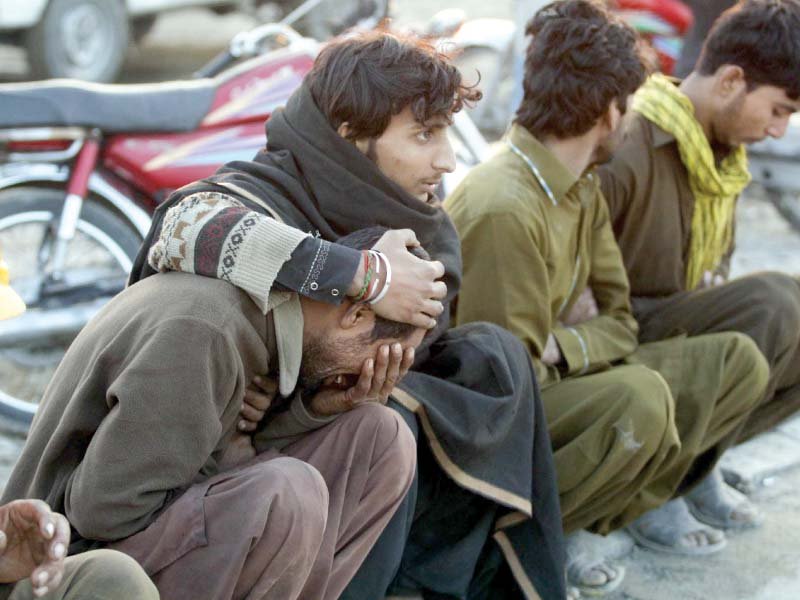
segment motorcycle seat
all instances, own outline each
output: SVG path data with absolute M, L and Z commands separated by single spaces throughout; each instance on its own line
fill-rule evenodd
M 147 84 L 98 84 L 66 79 L 58 79 L 39 82 L 2 84 L 0 88 L 0 128 L 63 126 L 97 128 L 108 133 L 131 132 L 184 132 L 196 129 L 211 108 L 218 83 L 215 79 Z

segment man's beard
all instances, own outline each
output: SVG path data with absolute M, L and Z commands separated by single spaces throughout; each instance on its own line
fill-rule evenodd
M 331 375 L 345 363 L 345 357 L 359 352 L 369 341 L 360 336 L 348 341 L 325 341 L 322 336 L 315 336 L 307 341 L 303 347 L 303 355 L 300 370 L 298 383 L 308 395 L 312 395 L 321 387 L 324 380 Z
M 593 159 L 593 164 L 603 164 L 609 162 L 613 157 L 615 151 L 620 147 L 626 136 L 626 122 L 623 121 L 614 132 L 610 133 L 602 142 L 595 151 Z
M 738 145 L 735 141 L 728 139 L 720 139 L 720 133 L 735 130 L 737 124 L 742 121 L 745 100 L 745 96 L 743 95 L 733 102 L 730 106 L 726 107 L 711 130 L 712 139 L 710 143 L 716 159 L 719 160 L 727 155 Z

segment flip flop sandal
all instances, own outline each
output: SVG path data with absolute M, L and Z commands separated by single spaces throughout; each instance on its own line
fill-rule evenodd
M 686 500 L 690 511 L 697 520 L 717 529 L 720 529 L 740 531 L 757 528 L 763 523 L 763 515 L 757 509 L 752 519 L 746 520 L 735 519 L 731 517 L 734 511 L 741 506 L 741 503 L 735 505 L 727 504 L 725 516 L 720 518 L 720 514 L 723 510 L 721 505 L 712 513 L 703 511 L 701 504 L 692 500 Z
M 689 509 L 694 517 L 706 524 L 718 529 L 745 530 L 757 527 L 763 522 L 763 516 L 756 506 L 743 494 L 724 483 L 721 474 L 711 473 L 710 478 L 684 497 Z M 752 514 L 752 518 L 745 520 L 736 519 L 732 518 L 733 513 L 743 506 L 748 508 Z
M 567 574 L 569 585 L 578 588 L 582 596 L 601 596 L 611 593 L 619 587 L 624 579 L 625 573 L 624 567 L 611 563 L 584 550 L 580 549 L 580 542 L 572 543 L 567 542 Z M 595 585 L 584 581 L 584 575 L 603 564 L 612 566 L 617 575 L 603 584 Z
M 685 546 L 680 544 L 680 539 L 686 534 L 699 531 L 711 531 L 712 528 L 704 525 L 695 519 L 682 499 L 677 499 L 669 502 L 663 506 L 641 517 L 626 528 L 638 544 L 649 549 L 669 554 L 684 556 L 698 556 L 714 554 L 724 549 L 728 540 L 724 538 L 715 543 L 699 546 Z M 654 539 L 647 534 L 647 529 L 651 532 L 658 531 L 661 539 L 671 539 L 670 543 Z
M 603 596 L 609 594 L 619 588 L 624 579 L 625 573 L 625 568 L 618 565 L 613 565 L 616 572 L 616 577 L 608 580 L 605 584 L 597 585 L 589 583 L 582 583 L 582 579 L 581 574 L 605 563 L 601 560 L 596 561 L 585 565 L 577 572 L 572 566 L 568 566 L 569 580 L 571 585 L 580 591 L 581 596 Z
M 579 589 L 573 586 L 568 586 L 567 589 L 566 600 L 580 600 L 581 596 Z

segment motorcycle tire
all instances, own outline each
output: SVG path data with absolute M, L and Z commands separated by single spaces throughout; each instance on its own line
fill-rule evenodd
M 792 228 L 796 233 L 800 233 L 800 191 L 794 191 L 776 188 L 766 187 L 765 192 L 767 198 L 776 209 L 781 216 Z
M 23 297 L 27 296 L 15 282 L 23 281 L 28 269 L 37 269 L 39 255 L 49 227 L 58 219 L 64 200 L 64 190 L 46 186 L 20 186 L 0 191 L 0 243 L 5 261 L 9 265 L 11 284 Z M 43 393 L 72 339 L 59 339 L 44 346 L 0 348 L 0 419 L 13 429 L 28 428 Z M 91 197 L 84 202 L 78 223 L 76 235 L 67 250 L 67 271 L 74 266 L 89 271 L 93 263 L 107 262 L 116 279 L 117 271 L 121 282 L 126 279 L 142 240 L 137 231 L 113 208 L 103 203 L 102 199 Z M 31 309 L 46 311 L 48 307 Z M 109 271 L 104 266 L 103 274 Z

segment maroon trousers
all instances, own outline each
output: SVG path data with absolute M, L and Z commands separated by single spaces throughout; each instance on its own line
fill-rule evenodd
M 356 571 L 408 491 L 415 470 L 416 444 L 412 434 L 394 411 L 372 403 L 339 416 L 333 423 L 312 433 L 281 451 L 263 453 L 251 461 L 192 486 L 146 529 L 110 546 L 138 560 L 159 588 L 162 600 L 192 600 L 337 598 Z

